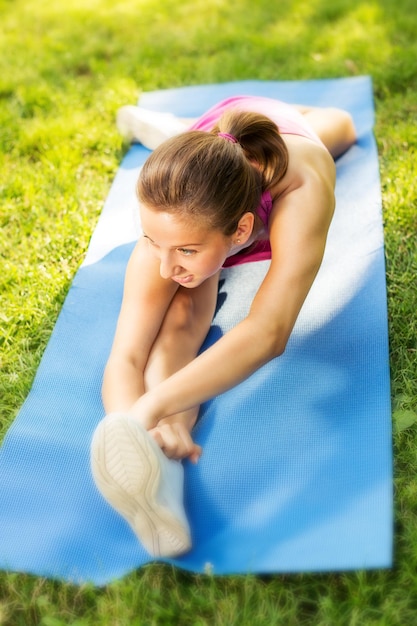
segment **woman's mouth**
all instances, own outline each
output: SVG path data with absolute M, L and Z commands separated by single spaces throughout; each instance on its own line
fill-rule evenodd
M 187 284 L 193 281 L 193 275 L 188 275 L 183 277 L 181 276 L 173 276 L 172 279 L 173 281 L 178 283 L 181 284 Z

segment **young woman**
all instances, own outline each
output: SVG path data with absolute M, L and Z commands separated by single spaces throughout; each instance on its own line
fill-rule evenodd
M 299 313 L 320 266 L 334 209 L 335 159 L 356 141 L 355 129 L 350 115 L 341 109 L 291 106 L 268 98 L 241 96 L 220 102 L 187 128 L 173 116 L 148 112 L 136 107 L 124 107 L 119 113 L 119 126 L 125 134 L 155 149 L 142 168 L 137 185 L 143 236 L 139 239 L 127 267 L 123 300 L 112 350 L 104 373 L 103 400 L 107 415 L 97 428 L 92 443 L 92 469 L 96 484 L 108 502 L 126 518 L 147 550 L 154 556 L 174 556 L 191 548 L 190 532 L 182 501 L 183 469 L 180 460 L 186 458 L 197 463 L 202 451 L 190 436 L 201 403 L 237 385 L 265 363 L 282 354 Z M 248 316 L 203 353 L 197 355 L 210 326 L 216 303 L 219 276 L 223 267 L 270 257 L 270 267 L 253 301 Z

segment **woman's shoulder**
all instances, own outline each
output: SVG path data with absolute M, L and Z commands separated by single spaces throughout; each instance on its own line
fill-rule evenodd
M 294 135 L 288 135 L 283 137 L 288 151 L 289 157 L 287 172 L 281 180 L 269 189 L 273 202 L 279 197 L 305 184 L 310 183 L 313 178 L 319 181 L 334 183 L 335 175 L 335 164 L 333 158 L 325 147 L 305 137 Z

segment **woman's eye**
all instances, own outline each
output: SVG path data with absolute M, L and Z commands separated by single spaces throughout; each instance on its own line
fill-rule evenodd
M 189 256 L 195 253 L 196 251 L 194 250 L 182 248 L 179 248 L 178 251 L 183 254 L 187 256 Z

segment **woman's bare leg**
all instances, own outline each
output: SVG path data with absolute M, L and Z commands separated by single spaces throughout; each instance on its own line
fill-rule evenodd
M 142 544 L 152 556 L 172 557 L 188 551 L 191 546 L 191 535 L 183 500 L 184 472 L 182 464 L 176 460 L 186 457 L 196 461 L 199 455 L 195 449 L 187 452 L 187 445 L 196 448 L 188 434 L 197 418 L 198 406 L 191 410 L 171 417 L 169 422 L 148 432 L 143 429 L 135 418 L 128 415 L 114 413 L 105 417 L 96 428 L 91 445 L 91 466 L 96 485 L 108 503 L 126 519 Z M 197 355 L 211 324 L 217 297 L 219 273 L 194 289 L 179 288 L 169 308 L 151 352 L 145 373 L 145 382 L 149 389 L 185 365 Z M 188 435 L 189 441 L 184 443 L 184 432 Z M 155 432 L 158 428 L 165 429 L 162 433 Z
M 349 147 L 355 143 L 357 137 L 355 128 L 352 117 L 347 111 L 332 107 L 325 108 L 302 106 L 304 105 L 293 105 L 297 110 L 303 114 L 306 120 L 322 141 L 334 158 L 336 158 L 345 152 Z
M 151 389 L 186 365 L 196 357 L 210 327 L 216 307 L 219 272 L 194 289 L 180 287 L 175 295 L 166 315 L 157 338 L 152 348 L 145 371 L 145 389 Z M 184 438 L 184 426 L 188 434 L 192 430 L 197 418 L 199 407 L 195 407 L 187 411 L 171 416 L 160 421 L 157 427 L 151 431 L 158 443 L 164 443 L 163 448 L 168 456 L 176 458 L 187 456 L 187 441 L 182 441 L 181 434 Z M 191 440 L 186 436 L 189 448 Z

